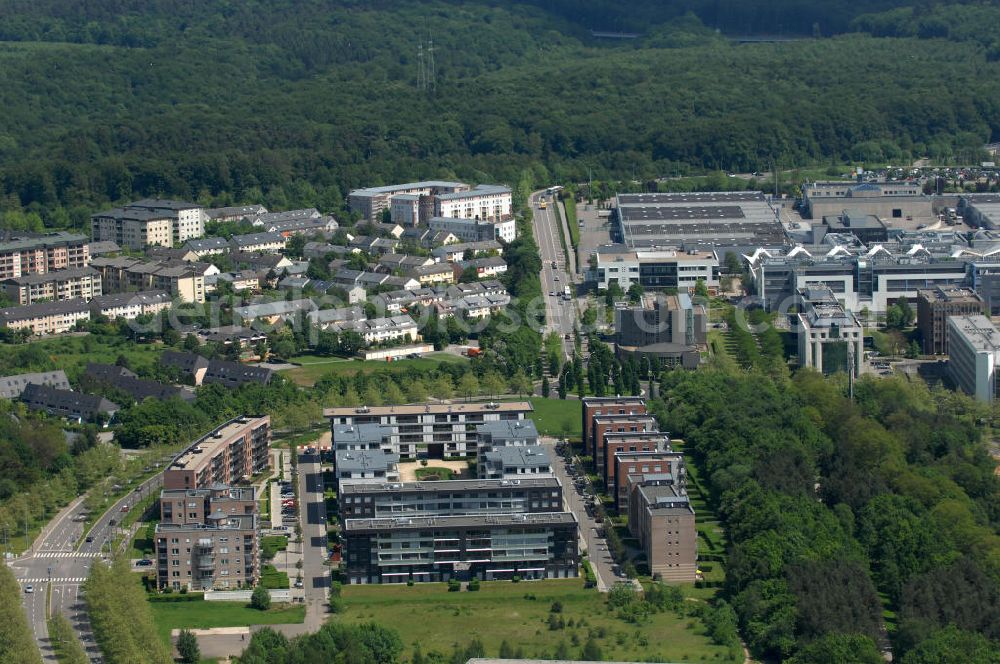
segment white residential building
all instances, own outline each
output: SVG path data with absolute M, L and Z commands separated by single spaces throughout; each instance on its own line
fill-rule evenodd
M 948 317 L 948 346 L 949 352 L 948 371 L 956 386 L 979 401 L 991 402 L 995 399 L 997 386 L 996 376 L 997 366 L 1000 361 L 1000 333 L 988 318 L 982 315 L 968 315 Z
M 510 187 L 495 185 L 479 185 L 470 190 L 440 194 L 436 196 L 434 213 L 436 217 L 459 218 L 487 220 L 496 220 L 508 218 L 512 215 L 512 193 Z

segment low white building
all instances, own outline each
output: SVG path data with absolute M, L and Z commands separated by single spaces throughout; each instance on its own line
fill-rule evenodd
M 328 329 L 340 332 L 349 330 L 360 334 L 368 345 L 403 340 L 414 342 L 420 340 L 419 329 L 416 323 L 410 316 L 403 315 L 363 320 L 350 320 L 332 323 Z
M 477 242 L 493 240 L 500 240 L 509 243 L 516 239 L 516 221 L 512 218 L 489 219 L 434 217 L 429 222 L 428 226 L 433 231 L 450 232 L 462 242 Z
M 719 283 L 718 275 L 719 263 L 717 254 L 710 250 L 682 250 L 674 248 L 663 248 L 633 249 L 621 244 L 599 246 L 596 251 L 596 272 L 594 276 L 599 290 L 605 290 L 615 281 L 625 292 L 635 282 L 647 290 L 662 289 L 692 290 L 700 279 L 709 287 L 717 287 Z

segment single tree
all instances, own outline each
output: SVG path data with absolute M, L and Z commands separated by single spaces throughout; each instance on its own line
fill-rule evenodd
M 182 629 L 179 634 L 176 646 L 182 662 L 186 664 L 197 664 L 200 660 L 200 650 L 196 636 L 189 629 Z
M 251 597 L 251 607 L 261 611 L 270 610 L 271 600 L 269 592 L 263 586 L 259 585 L 253 590 Z

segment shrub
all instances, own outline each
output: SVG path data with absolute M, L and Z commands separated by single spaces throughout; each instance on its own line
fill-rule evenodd
M 186 664 L 197 664 L 201 658 L 199 645 L 195 636 L 189 629 L 182 629 L 179 634 L 176 646 L 182 662 Z
M 269 609 L 271 605 L 271 600 L 270 595 L 265 587 L 258 585 L 253 591 L 251 597 L 251 607 L 261 611 L 265 611 Z
M 468 585 L 468 591 L 480 591 L 480 579 L 472 579 Z
M 448 592 L 458 592 L 461 586 L 460 582 L 456 579 L 450 579 L 448 582 Z

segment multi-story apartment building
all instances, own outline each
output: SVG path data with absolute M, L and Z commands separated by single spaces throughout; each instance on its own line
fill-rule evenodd
M 154 315 L 172 306 L 172 300 L 169 294 L 163 291 L 145 291 L 141 292 L 126 292 L 103 295 L 93 298 L 89 303 L 92 316 L 101 315 L 113 320 L 117 318 L 134 319 L 141 315 Z
M 88 303 L 81 299 L 46 302 L 15 307 L 0 309 L 0 327 L 4 327 L 14 330 L 30 330 L 32 334 L 40 335 L 59 334 L 73 330 L 78 322 L 90 320 L 90 312 Z
M 268 469 L 270 461 L 269 446 L 271 437 L 269 416 L 255 417 L 240 417 L 230 421 L 203 437 L 176 458 L 164 472 L 163 487 L 167 489 L 197 489 L 208 488 L 217 483 L 232 485 L 249 480 L 253 476 Z
M 596 460 L 597 445 L 594 436 L 593 418 L 596 416 L 609 415 L 629 416 L 634 415 L 643 415 L 647 412 L 645 399 L 637 396 L 633 397 L 628 396 L 624 397 L 617 396 L 615 397 L 587 397 L 582 400 L 582 430 L 584 447 L 587 454 Z
M 695 513 L 684 488 L 670 481 L 661 481 L 654 477 L 646 478 L 632 475 L 630 481 L 635 480 L 630 490 L 628 527 L 631 534 L 638 539 L 640 545 L 646 556 L 651 574 L 660 576 L 664 581 L 691 582 L 695 580 L 697 571 L 697 533 L 695 525 Z
M 510 188 L 505 186 L 481 184 L 471 189 L 435 195 L 434 216 L 440 218 L 456 218 L 490 220 L 501 220 L 508 219 L 512 214 L 512 193 Z
M 161 246 L 170 247 L 179 246 L 189 240 L 204 235 L 205 210 L 199 204 L 163 199 L 144 199 L 119 208 L 115 208 L 97 213 L 91 216 L 92 237 L 94 241 L 112 241 L 125 248 L 140 250 L 149 246 Z
M 948 354 L 947 335 L 947 319 L 951 316 L 971 315 L 984 313 L 985 305 L 981 297 L 970 288 L 946 287 L 938 287 L 933 289 L 922 289 L 917 292 L 917 325 L 922 337 L 924 353 L 938 355 Z
M 419 329 L 415 321 L 409 315 L 397 315 L 389 317 L 359 320 L 345 320 L 329 322 L 325 327 L 338 332 L 349 330 L 358 333 L 364 340 L 366 344 L 370 345 L 400 340 L 414 342 L 420 340 Z
M 592 424 L 594 451 L 593 459 L 598 475 L 606 479 L 608 472 L 607 463 L 608 455 L 606 451 L 606 447 L 609 434 L 638 434 L 658 431 L 655 419 L 650 415 L 599 415 L 593 417 Z
M 392 215 L 392 200 L 397 197 L 403 197 L 397 207 L 399 218 L 393 217 L 391 221 L 405 226 L 418 224 L 434 215 L 436 195 L 465 191 L 469 190 L 469 185 L 459 182 L 436 181 L 416 182 L 359 189 L 349 192 L 348 203 L 351 210 L 360 214 L 362 219 L 371 222 L 381 221 L 382 211 L 389 210 Z
M 335 462 L 334 469 L 335 479 L 338 489 L 346 482 L 355 483 L 374 483 L 397 482 L 400 478 L 398 467 L 399 455 L 379 449 L 350 450 L 346 449 L 340 449 L 335 452 Z
M 686 486 L 686 471 L 683 454 L 665 449 L 659 451 L 641 452 L 619 452 L 614 456 L 615 500 L 615 509 L 620 514 L 628 514 L 629 489 L 630 489 L 629 477 L 633 475 L 641 476 L 657 477 L 658 481 Z
M 956 387 L 981 401 L 992 402 L 997 396 L 997 366 L 1000 361 L 1000 333 L 988 318 L 980 314 L 975 315 L 953 316 L 948 318 L 948 347 L 949 351 L 948 372 Z
M 330 420 L 331 430 L 335 433 L 338 425 L 380 424 L 390 427 L 393 436 L 398 436 L 397 448 L 393 450 L 404 460 L 411 460 L 423 456 L 434 458 L 462 457 L 476 454 L 477 438 L 476 427 L 487 422 L 510 420 L 523 420 L 534 410 L 529 402 L 490 402 L 486 403 L 434 404 L 369 407 L 342 407 L 325 409 L 324 416 Z
M 206 220 L 218 222 L 237 222 L 247 218 L 254 218 L 269 212 L 263 205 L 255 204 L 257 205 L 237 206 L 214 208 L 209 208 L 204 210 Z
M 160 495 L 161 519 L 155 531 L 157 585 L 161 588 L 203 590 L 239 588 L 255 585 L 260 576 L 259 526 L 253 487 L 234 488 L 217 484 L 209 488 L 163 490 Z
M 100 273 L 91 267 L 80 267 L 10 278 L 3 281 L 4 290 L 8 298 L 21 305 L 33 304 L 41 300 L 50 301 L 77 299 L 81 298 L 87 300 L 102 295 L 102 285 Z
M 496 219 L 497 218 L 483 219 L 477 217 L 467 218 L 432 217 L 427 224 L 431 230 L 437 232 L 447 232 L 452 234 L 462 242 L 468 243 L 495 240 L 502 240 L 509 243 L 516 239 L 516 222 L 512 217 Z
M 664 433 L 653 430 L 642 432 L 624 432 L 604 433 L 603 440 L 604 460 L 599 465 L 607 494 L 614 496 L 616 491 L 617 481 L 615 463 L 616 456 L 621 453 L 647 453 L 660 451 L 669 448 L 669 437 Z
M 0 242 L 0 279 L 15 278 L 30 274 L 43 274 L 50 271 L 74 268 L 85 268 L 89 263 L 90 258 L 88 241 L 85 236 L 62 232 L 43 235 L 28 234 L 16 235 L 6 241 Z
M 518 575 L 524 578 L 565 578 L 578 576 L 579 555 L 576 518 L 563 510 L 562 488 L 557 478 L 551 477 L 508 480 L 464 480 L 400 483 L 345 483 L 338 494 L 345 541 L 345 559 L 349 583 L 385 583 L 414 581 L 444 581 L 454 578 L 502 579 Z
M 110 293 L 115 293 L 132 291 L 161 290 L 182 301 L 203 303 L 205 299 L 205 274 L 211 266 L 205 263 L 164 260 L 147 260 L 121 256 L 95 258 L 90 264 L 101 273 L 103 291 Z
M 551 459 L 543 447 L 539 445 L 500 447 L 478 455 L 479 461 L 477 465 L 478 474 L 481 479 L 495 479 L 504 480 L 519 479 L 525 477 L 540 477 L 551 476 L 553 472 Z

